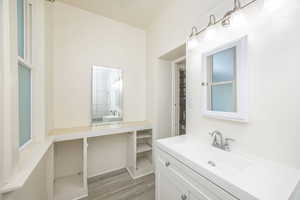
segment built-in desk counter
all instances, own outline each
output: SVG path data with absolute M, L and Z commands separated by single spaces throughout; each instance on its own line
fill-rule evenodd
M 125 122 L 107 125 L 92 126 L 84 127 L 57 129 L 50 131 L 49 136 L 53 138 L 54 144 L 54 200 L 73 200 L 88 196 L 87 185 L 87 178 L 115 170 L 119 168 L 126 168 L 133 179 L 153 173 L 152 158 L 152 128 L 150 123 L 146 121 L 138 122 Z M 118 158 L 120 162 L 118 163 Z
M 151 124 L 147 121 L 139 121 L 137 122 L 122 122 L 114 124 L 103 125 L 93 126 L 80 127 L 70 128 L 55 129 L 51 131 L 50 131 L 49 135 L 54 137 L 54 141 L 64 141 L 85 138 L 103 136 L 110 135 L 119 134 L 138 131 L 143 130 L 152 129 L 152 128 Z

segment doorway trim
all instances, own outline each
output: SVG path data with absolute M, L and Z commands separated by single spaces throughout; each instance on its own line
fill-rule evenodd
M 176 76 L 177 64 L 181 62 L 186 60 L 186 56 L 184 56 L 172 61 L 172 71 L 171 69 L 172 77 L 172 137 L 179 135 L 178 133 L 179 129 L 178 123 L 179 119 L 179 113 L 177 112 L 177 108 L 179 101 L 177 104 L 176 89 Z

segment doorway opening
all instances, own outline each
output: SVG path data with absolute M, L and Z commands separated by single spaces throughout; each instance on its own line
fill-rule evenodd
M 165 123 L 161 126 L 165 128 L 166 131 L 168 131 L 168 136 L 172 137 L 186 134 L 186 56 L 186 43 L 184 43 L 169 51 L 163 55 L 159 57 L 160 60 L 167 61 L 161 66 L 168 67 L 168 75 L 171 75 L 171 80 L 167 86 L 172 86 L 171 91 L 169 88 L 167 93 L 168 97 L 172 96 L 171 97 L 168 102 L 164 102 L 167 109 L 171 109 L 171 115 L 168 115 L 168 121 L 172 124 Z M 162 119 L 166 121 L 166 118 Z M 169 128 L 171 125 L 171 131 Z
M 185 56 L 173 61 L 172 68 L 172 88 L 173 106 L 172 110 L 173 120 L 173 131 L 172 135 L 174 136 L 185 135 L 186 133 L 186 60 Z

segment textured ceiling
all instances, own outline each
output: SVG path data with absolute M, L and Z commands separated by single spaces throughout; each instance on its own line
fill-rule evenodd
M 143 29 L 147 29 L 155 19 L 159 16 L 162 11 L 168 7 L 174 0 L 58 0 L 60 1 L 82 9 L 84 9 L 114 20 L 122 22 L 130 25 L 136 27 Z

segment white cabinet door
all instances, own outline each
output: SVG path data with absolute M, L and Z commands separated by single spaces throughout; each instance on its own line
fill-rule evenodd
M 239 200 L 224 190 L 220 187 L 214 184 L 207 179 L 203 176 L 199 174 L 192 170 L 174 157 L 165 152 L 158 149 L 156 156 L 156 160 L 157 168 L 156 175 L 163 173 L 163 175 L 167 174 L 172 179 L 172 183 L 176 182 L 181 190 L 180 192 L 186 195 L 188 200 Z M 157 180 L 161 179 L 157 176 Z M 159 185 L 160 180 L 157 184 Z M 163 200 L 161 199 L 155 199 L 158 200 Z
M 162 160 L 158 158 L 156 173 L 156 200 L 211 200 L 207 198 L 192 185 L 189 184 L 183 177 L 179 175 L 173 170 L 172 171 L 172 167 L 167 167 L 163 160 Z
M 200 194 L 197 192 L 195 192 L 191 190 L 190 192 L 189 190 L 189 200 L 213 200 L 211 199 L 205 198 Z
M 165 164 L 162 160 L 158 159 L 156 171 L 156 200 L 188 200 L 187 191 L 180 183 L 176 178 L 169 173 L 167 169 L 165 169 Z
M 181 187 L 180 186 L 178 182 L 168 175 L 161 170 L 158 175 L 157 178 L 158 179 L 157 182 L 158 183 L 157 188 L 157 200 L 187 200 L 187 196 L 185 193 L 184 189 Z

